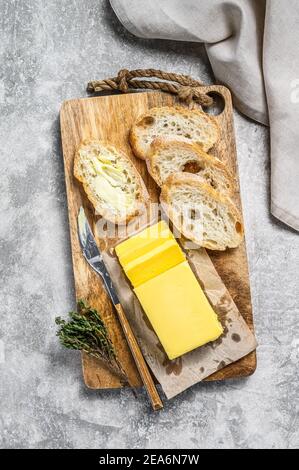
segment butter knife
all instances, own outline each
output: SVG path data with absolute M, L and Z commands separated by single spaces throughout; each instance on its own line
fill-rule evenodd
M 141 378 L 149 396 L 153 409 L 156 410 L 163 408 L 163 405 L 149 370 L 136 339 L 121 305 L 110 276 L 103 260 L 100 250 L 97 245 L 93 234 L 85 214 L 83 207 L 80 207 L 78 215 L 78 233 L 83 255 L 88 263 L 95 272 L 101 277 L 107 292 L 116 310 L 125 336 Z

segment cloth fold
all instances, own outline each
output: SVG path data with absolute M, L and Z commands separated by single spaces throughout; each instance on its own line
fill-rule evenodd
M 150 0 L 110 0 L 111 5 L 122 24 L 132 33 L 139 37 L 204 42 L 217 81 L 229 87 L 233 94 L 235 104 L 241 112 L 258 122 L 265 124 L 270 123 L 271 143 L 271 210 L 273 215 L 294 229 L 299 230 L 299 148 L 296 141 L 299 130 L 299 0 L 290 0 L 286 3 L 278 0 Z

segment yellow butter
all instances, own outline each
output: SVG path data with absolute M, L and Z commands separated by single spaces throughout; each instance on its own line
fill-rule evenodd
M 139 233 L 133 236 L 122 242 L 116 246 L 115 251 L 121 262 L 124 260 L 125 263 L 134 259 L 139 256 L 144 254 L 151 249 L 161 244 L 165 241 L 169 239 L 175 239 L 172 233 L 169 229 L 165 221 L 161 221 L 156 224 L 150 226 Z
M 146 282 L 156 276 L 157 276 L 185 260 L 185 256 L 178 244 L 175 240 L 168 240 L 145 254 L 126 264 L 123 267 L 127 276 L 134 287 Z
M 190 267 L 187 261 L 181 263 L 161 274 L 138 286 L 134 290 L 164 349 L 169 359 L 174 359 L 192 350 L 218 338 L 222 334 L 223 330 L 219 321 Z
M 176 242 L 172 234 L 168 228 L 166 230 L 162 231 L 159 237 L 148 238 L 143 240 L 140 244 L 129 249 L 119 256 L 119 259 L 123 267 L 127 265 L 127 264 L 148 253 L 152 250 L 161 246 L 167 241 L 171 241 L 176 244 Z
M 123 242 L 116 247 L 116 252 L 127 276 L 131 282 L 144 310 L 147 315 L 169 358 L 173 359 L 194 349 L 218 338 L 222 333 L 222 327 L 218 319 L 190 267 L 183 252 L 165 222 L 161 221 Z

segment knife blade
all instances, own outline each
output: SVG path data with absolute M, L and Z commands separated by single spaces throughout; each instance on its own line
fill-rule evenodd
M 107 291 L 114 305 L 119 304 L 119 300 L 114 287 L 110 276 L 108 272 L 104 262 L 100 251 L 96 243 L 94 236 L 92 232 L 84 210 L 82 205 L 79 210 L 78 217 L 78 231 L 80 243 L 84 257 L 93 270 L 97 272 L 101 277 L 105 285 Z

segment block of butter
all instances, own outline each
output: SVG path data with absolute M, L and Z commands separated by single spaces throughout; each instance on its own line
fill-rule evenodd
M 167 241 L 144 254 L 129 262 L 130 263 L 123 264 L 124 271 L 134 287 L 136 287 L 173 267 L 181 262 L 185 261 L 185 257 L 184 254 L 175 240 L 167 240 Z
M 150 226 L 139 233 L 133 236 L 122 242 L 116 246 L 115 250 L 120 261 L 122 265 L 124 265 L 147 253 L 151 250 L 161 245 L 166 241 L 170 240 L 175 241 L 175 239 L 172 233 L 169 229 L 167 225 L 163 220 L 158 223 Z
M 164 221 L 159 223 L 143 231 L 118 245 L 115 250 L 122 266 L 133 286 L 135 293 L 139 300 L 169 359 L 174 359 L 192 350 L 218 338 L 224 330 L 189 265 L 183 252 Z M 136 246 L 135 257 L 134 256 L 134 245 Z M 125 257 L 129 252 L 131 256 Z

